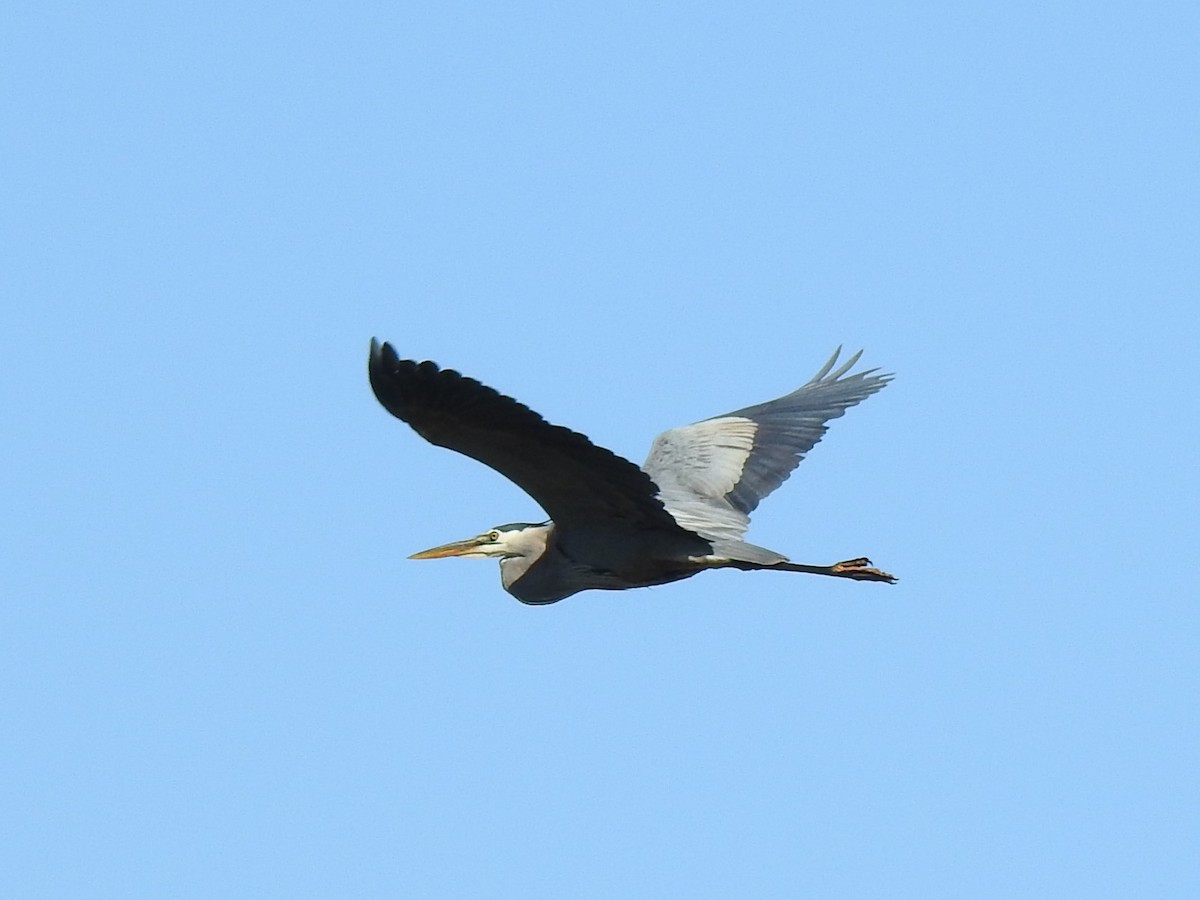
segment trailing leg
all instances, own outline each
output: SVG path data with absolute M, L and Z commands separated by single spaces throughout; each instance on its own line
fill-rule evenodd
M 829 566 L 810 565 L 787 561 L 770 564 L 760 564 L 737 561 L 733 561 L 728 565 L 744 570 L 764 570 L 797 572 L 847 578 L 856 580 L 895 583 L 899 580 L 894 576 L 871 566 L 870 560 L 864 557 L 839 562 Z

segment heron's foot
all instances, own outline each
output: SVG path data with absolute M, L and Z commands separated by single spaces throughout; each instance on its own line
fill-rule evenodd
M 856 580 L 873 581 L 889 583 L 896 583 L 898 579 L 890 574 L 876 568 L 871 567 L 871 562 L 866 556 L 836 563 L 831 568 L 831 575 L 850 578 Z

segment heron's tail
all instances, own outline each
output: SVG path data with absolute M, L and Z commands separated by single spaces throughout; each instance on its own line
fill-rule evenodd
M 777 564 L 788 562 L 784 554 L 739 540 L 723 539 L 712 539 L 713 557 L 729 560 L 729 566 L 748 569 L 769 568 Z

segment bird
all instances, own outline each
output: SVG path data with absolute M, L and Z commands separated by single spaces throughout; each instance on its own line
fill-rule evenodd
M 827 430 L 827 423 L 887 385 L 894 376 L 875 369 L 849 374 L 862 355 L 861 349 L 839 366 L 840 346 L 808 382 L 782 397 L 663 432 L 655 438 L 641 467 L 565 427 L 552 424 L 520 402 L 476 380 L 431 362 L 401 358 L 391 344 L 371 339 L 368 366 L 369 382 L 380 405 L 432 444 L 456 451 L 495 469 L 529 494 L 549 516 L 545 522 L 500 524 L 477 535 L 412 554 L 411 559 L 458 557 L 499 559 L 502 588 L 526 605 L 547 605 L 586 590 L 620 590 L 671 583 L 711 569 L 763 570 L 806 573 L 892 584 L 898 580 L 861 556 L 825 566 L 794 563 L 782 554 L 742 540 L 758 502 L 780 486 Z

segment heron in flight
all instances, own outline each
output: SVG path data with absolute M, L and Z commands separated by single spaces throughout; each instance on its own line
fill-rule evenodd
M 549 516 L 549 522 L 498 525 L 476 536 L 413 554 L 414 560 L 456 556 L 498 558 L 503 588 L 525 604 L 548 604 L 588 589 L 617 590 L 670 583 L 715 568 L 799 572 L 894 584 L 896 579 L 860 557 L 825 566 L 794 563 L 781 554 L 743 541 L 750 514 L 762 499 L 778 487 L 826 431 L 826 423 L 884 387 L 893 376 L 872 370 L 849 374 L 861 351 L 836 368 L 841 348 L 801 387 L 783 397 L 661 433 L 654 441 L 642 468 L 564 427 L 552 425 L 523 404 L 453 370 L 399 357 L 391 345 L 371 340 L 369 379 L 379 403 L 433 444 L 454 450 L 493 468 L 530 494 Z

